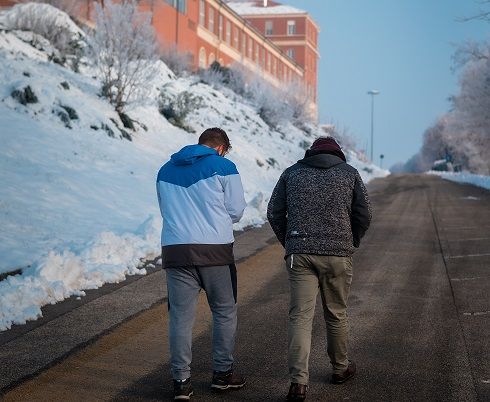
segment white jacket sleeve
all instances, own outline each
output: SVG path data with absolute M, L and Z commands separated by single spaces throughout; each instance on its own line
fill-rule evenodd
M 222 181 L 224 192 L 224 197 L 225 207 L 228 213 L 231 218 L 233 223 L 237 223 L 242 217 L 246 204 L 244 196 L 244 192 L 239 173 L 223 177 Z

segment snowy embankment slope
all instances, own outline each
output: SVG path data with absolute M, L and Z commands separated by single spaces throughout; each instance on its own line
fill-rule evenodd
M 440 176 L 444 179 L 456 182 L 470 184 L 490 190 L 490 176 L 479 175 L 466 172 L 449 172 L 431 171 L 427 174 L 432 174 Z
M 304 150 L 299 144 L 309 144 L 320 132 L 312 128 L 309 134 L 289 124 L 279 131 L 270 129 L 250 104 L 229 91 L 219 91 L 199 82 L 196 77 L 176 78 L 162 62 L 158 64 L 159 74 L 154 83 L 152 94 L 145 103 L 129 107 L 127 113 L 137 122 L 135 131 L 127 130 L 133 141 L 124 140 L 123 124 L 111 105 L 98 96 L 100 84 L 92 70 L 86 65 L 79 74 L 48 60 L 51 49 L 49 42 L 29 32 L 11 31 L 0 28 L 0 185 L 0 273 L 22 268 L 22 274 L 8 277 L 0 283 L 0 330 L 40 317 L 42 305 L 56 302 L 73 295 L 83 295 L 83 289 L 96 288 L 107 282 L 120 282 L 126 275 L 146 273 L 139 267 L 141 259 L 159 254 L 161 222 L 155 192 L 155 179 L 158 169 L 171 155 L 185 145 L 197 142 L 198 135 L 205 127 L 221 126 L 229 133 L 234 148 L 228 157 L 235 162 L 242 176 L 248 205 L 243 219 L 235 229 L 264 222 L 266 206 L 271 191 L 282 170 L 302 157 Z M 156 98 L 162 89 L 171 96 L 187 91 L 201 98 L 199 107 L 185 122 L 196 133 L 190 133 L 172 125 L 159 113 Z M 359 161 L 354 152 L 348 152 L 349 162 L 359 170 L 365 181 L 389 173 Z M 28 86 L 38 102 L 22 104 L 11 95 L 16 90 L 25 93 Z

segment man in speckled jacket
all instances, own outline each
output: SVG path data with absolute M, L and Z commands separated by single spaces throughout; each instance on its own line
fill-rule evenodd
M 288 338 L 288 361 L 291 384 L 287 400 L 301 401 L 306 398 L 308 379 L 308 365 L 311 343 L 312 324 L 318 290 L 320 290 L 327 329 L 328 354 L 333 368 L 332 383 L 343 383 L 355 374 L 356 368 L 354 362 L 348 359 L 348 329 L 347 304 L 352 278 L 352 256 L 369 226 L 371 218 L 371 210 L 367 191 L 357 170 L 346 163 L 346 158 L 340 147 L 332 137 L 319 137 L 311 146 L 304 158 L 284 171 L 274 189 L 268 207 L 268 219 L 278 239 L 285 249 L 290 288 L 290 300 Z

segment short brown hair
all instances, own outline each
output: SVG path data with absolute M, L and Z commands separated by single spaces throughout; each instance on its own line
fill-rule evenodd
M 212 147 L 224 146 L 228 152 L 231 148 L 231 144 L 226 132 L 222 128 L 212 127 L 214 128 L 209 128 L 204 131 L 199 137 L 198 144 L 205 145 Z

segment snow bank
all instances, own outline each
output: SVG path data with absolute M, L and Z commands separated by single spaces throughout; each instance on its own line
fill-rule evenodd
M 466 183 L 470 184 L 490 190 L 490 176 L 481 175 L 464 172 L 447 172 L 431 171 L 427 173 L 440 176 L 444 179 L 456 182 L 462 183 Z
M 13 323 L 22 324 L 29 320 L 33 320 L 42 316 L 41 307 L 47 304 L 53 304 L 71 296 L 82 296 L 86 294 L 80 289 L 95 289 L 106 283 L 120 282 L 125 279 L 126 275 L 146 274 L 145 269 L 138 269 L 141 257 L 152 254 L 156 256 L 159 251 L 157 246 L 160 236 L 160 219 L 153 216 L 147 220 L 136 234 L 129 233 L 119 236 L 111 232 L 102 232 L 91 242 L 87 245 L 79 255 L 67 250 L 60 253 L 52 251 L 33 266 L 25 270 L 22 275 L 9 276 L 6 280 L 0 282 L 0 294 L 2 302 L 0 310 L 0 330 L 9 329 Z
M 244 217 L 235 229 L 263 223 L 270 194 L 281 172 L 303 156 L 305 144 L 311 144 L 322 132 L 314 128 L 309 134 L 291 125 L 273 130 L 261 119 L 254 107 L 232 92 L 225 90 L 219 91 L 199 82 L 196 77 L 178 78 L 162 62 L 158 62 L 158 75 L 152 83 L 153 89 L 147 100 L 128 109 L 127 114 L 137 122 L 135 132 L 130 131 L 132 142 L 122 139 L 122 122 L 111 106 L 99 96 L 100 84 L 90 67 L 82 66 L 81 75 L 47 60 L 48 43 L 38 47 L 39 41 L 31 41 L 32 32 L 0 31 L 0 143 L 0 226 L 0 273 L 22 268 L 22 274 L 9 277 L 0 283 L 0 330 L 40 317 L 42 305 L 56 302 L 72 295 L 83 295 L 83 290 L 99 287 L 105 283 L 123 281 L 126 275 L 145 274 L 139 267 L 141 258 L 160 253 L 159 237 L 161 225 L 155 191 L 155 178 L 159 167 L 184 145 L 197 142 L 198 134 L 207 127 L 221 126 L 229 133 L 234 148 L 228 157 L 235 162 L 241 174 L 248 205 Z M 171 97 L 187 91 L 199 98 L 200 106 L 195 108 L 186 119 L 187 131 L 173 126 L 159 113 L 157 100 L 161 90 Z M 388 172 L 360 161 L 354 152 L 347 152 L 348 161 L 358 169 L 366 182 L 374 177 L 385 176 Z M 24 90 L 29 87 L 36 96 L 38 102 L 22 105 L 10 95 L 16 90 Z

